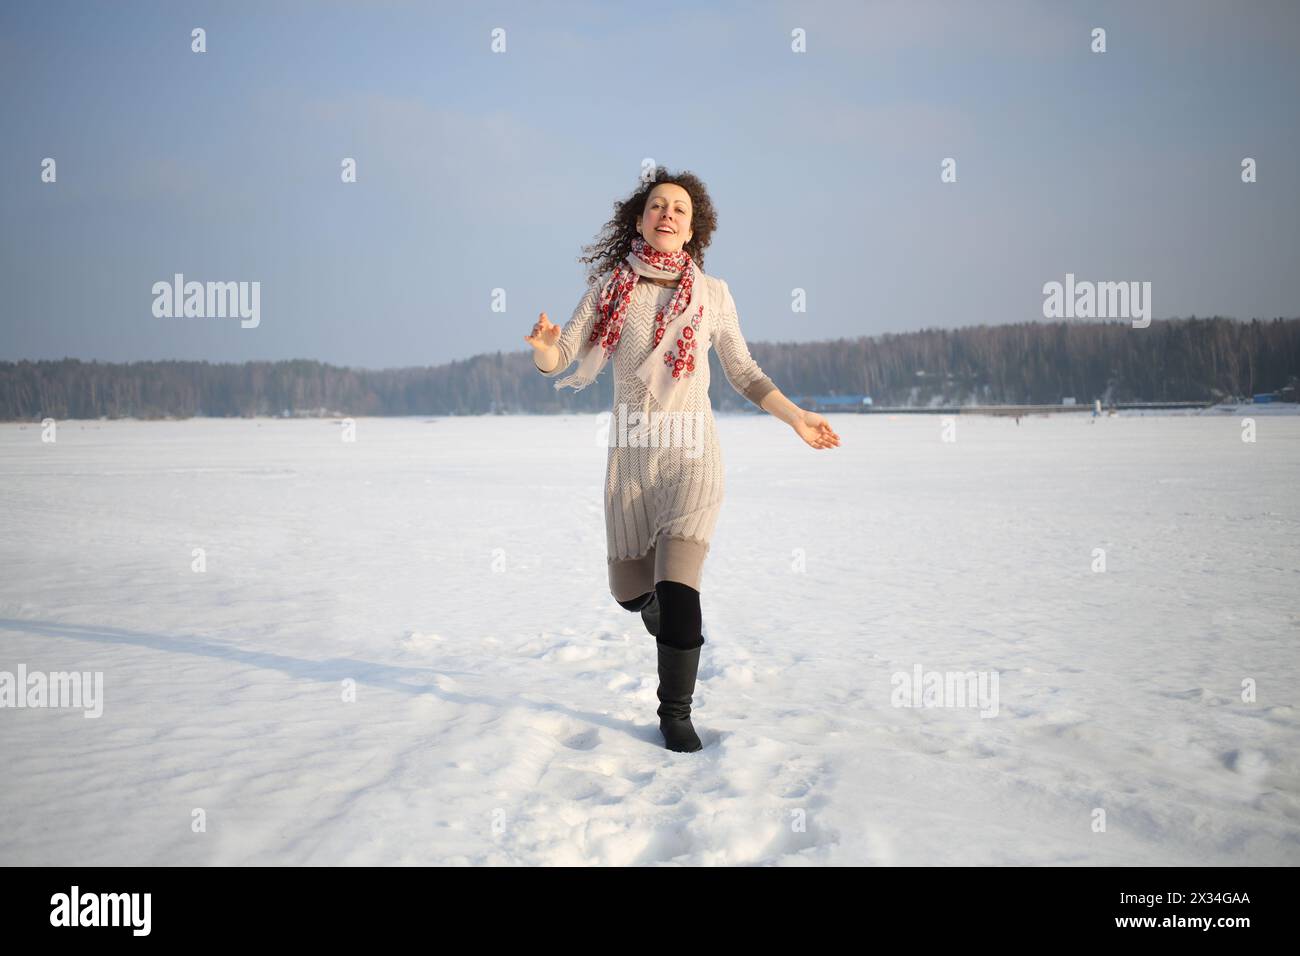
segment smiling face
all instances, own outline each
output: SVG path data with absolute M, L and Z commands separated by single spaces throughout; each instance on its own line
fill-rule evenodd
M 638 216 L 636 225 L 640 234 L 655 249 L 666 254 L 680 251 L 693 235 L 691 228 L 692 205 L 689 193 L 683 187 L 669 183 L 662 183 L 655 186 L 648 197 L 642 215 Z

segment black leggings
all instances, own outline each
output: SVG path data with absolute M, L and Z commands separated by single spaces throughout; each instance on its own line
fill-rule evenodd
M 702 617 L 699 591 L 681 582 L 664 580 L 655 583 L 655 592 L 648 592 L 636 598 L 618 603 L 628 611 L 637 612 L 650 600 L 653 594 L 657 594 L 660 607 L 660 632 L 657 639 L 668 645 L 687 650 L 699 647 L 704 643 L 702 635 Z

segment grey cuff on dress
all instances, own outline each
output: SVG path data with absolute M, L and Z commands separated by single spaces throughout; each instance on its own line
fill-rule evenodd
M 743 392 L 744 397 L 760 408 L 763 400 L 768 394 L 777 389 L 774 383 L 768 376 L 764 375 L 745 388 Z

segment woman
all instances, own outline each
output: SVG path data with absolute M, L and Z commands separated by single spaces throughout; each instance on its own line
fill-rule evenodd
M 562 330 L 542 313 L 526 340 L 534 349 L 534 364 L 543 375 L 556 376 L 579 358 L 578 370 L 555 385 L 580 389 L 593 382 L 610 356 L 614 358 L 615 392 L 605 496 L 609 583 L 614 599 L 628 611 L 639 611 L 658 648 L 660 730 L 668 750 L 694 752 L 702 746 L 689 717 L 703 639 L 700 591 L 701 571 L 723 498 L 724 474 L 709 397 L 708 348 L 716 348 L 729 384 L 751 402 L 790 425 L 811 448 L 837 447 L 840 438 L 821 415 L 795 407 L 776 387 L 750 355 L 726 281 L 702 273 L 704 254 L 717 223 L 705 185 L 691 173 L 672 175 L 659 166 L 655 178 L 615 207 L 615 215 L 592 248 L 590 289 Z

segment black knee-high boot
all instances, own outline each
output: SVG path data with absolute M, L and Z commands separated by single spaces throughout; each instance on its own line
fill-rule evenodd
M 660 705 L 657 711 L 666 748 L 676 752 L 694 752 L 703 748 L 691 721 L 691 706 L 697 675 L 701 647 L 703 643 L 699 591 L 679 582 L 662 581 L 655 584 L 661 610 L 660 633 L 657 637 L 659 687 L 657 693 Z

